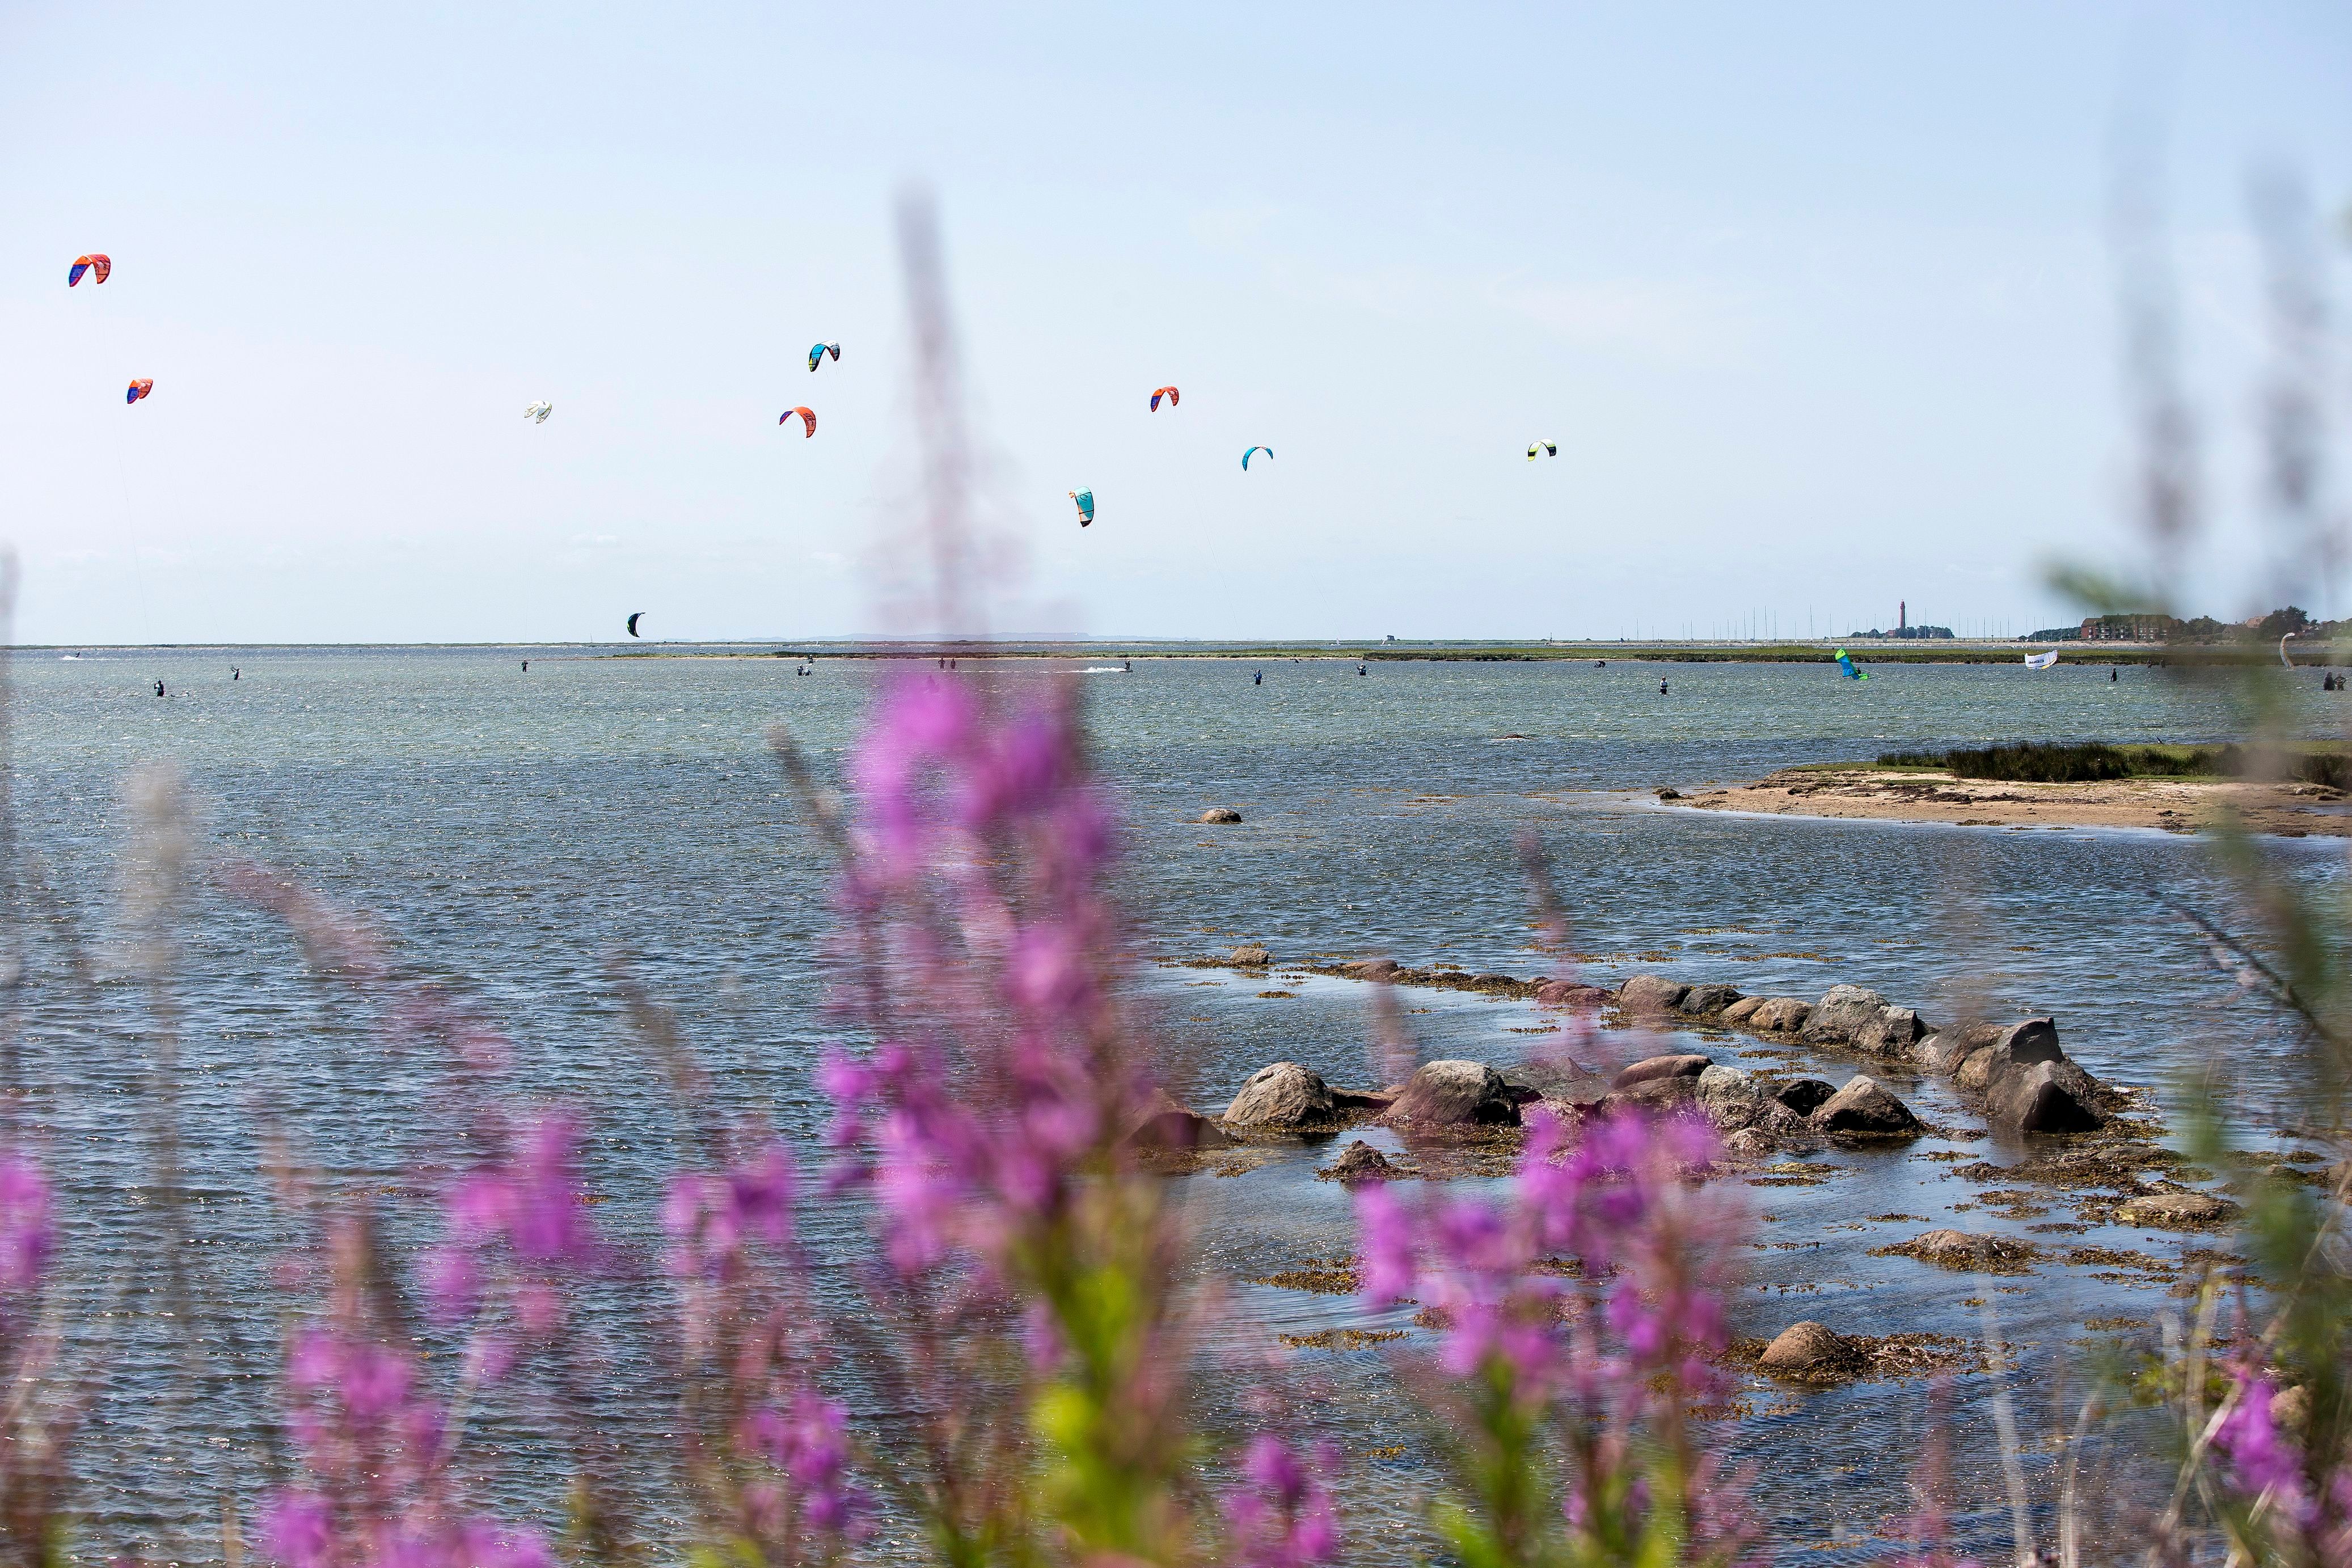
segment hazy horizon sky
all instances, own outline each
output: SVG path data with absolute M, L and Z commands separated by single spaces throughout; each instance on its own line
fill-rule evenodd
M 2126 549 L 2130 475 L 2109 217 L 2121 146 L 2158 166 L 2209 528 L 2182 607 L 2231 617 L 2268 607 L 2255 419 L 2269 331 L 2248 189 L 2263 170 L 2291 171 L 2308 191 L 2333 291 L 2352 258 L 2352 14 L 2330 6 L 1178 7 L 58 6 L 0 11 L 0 387 L 5 526 L 26 568 L 17 635 L 28 643 L 610 639 L 634 610 L 658 638 L 813 638 L 882 632 L 870 583 L 915 455 L 892 205 L 910 180 L 936 193 L 992 522 L 1025 566 L 997 630 L 1112 637 L 1525 637 L 1852 630 L 1912 620 L 2020 633 L 2082 613 L 2042 584 L 2052 556 L 2110 561 Z M 91 248 L 112 256 L 111 281 L 66 289 L 67 264 Z M 1099 515 L 1082 533 L 1066 491 L 1092 487 Z M 2326 366 L 2338 435 L 2351 363 Z M 799 402 L 818 412 L 813 441 L 776 419 Z M 821 339 L 844 350 L 812 376 L 803 356 Z

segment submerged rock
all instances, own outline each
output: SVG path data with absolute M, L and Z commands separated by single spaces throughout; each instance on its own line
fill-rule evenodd
M 1265 946 L 1253 944 L 1235 947 L 1229 955 L 1228 961 L 1232 964 L 1244 967 L 1263 967 L 1270 965 L 1274 957 Z
M 1532 1090 L 1540 1099 L 1588 1103 L 1597 1102 L 1610 1089 L 1610 1080 L 1601 1073 L 1567 1060 L 1538 1060 L 1502 1070 L 1503 1081 L 1515 1090 Z
M 1808 1042 L 1845 1044 L 1851 1041 L 1863 1025 L 1888 1007 L 1887 999 L 1880 993 L 1857 986 L 1839 985 L 1832 987 L 1812 1007 L 1800 1032 Z
M 2117 1207 L 2116 1219 L 2124 1225 L 2165 1228 L 2200 1229 L 2230 1221 L 2237 1216 L 2240 1208 L 2235 1203 L 2200 1192 L 2166 1192 L 2131 1198 Z
M 1317 1172 L 1318 1178 L 1337 1181 L 1351 1185 L 1359 1182 L 1399 1180 L 1409 1173 L 1401 1170 L 1370 1145 L 1360 1140 L 1352 1141 L 1337 1161 Z
M 1886 1253 L 1907 1255 L 1948 1269 L 1991 1273 L 2023 1273 L 2039 1253 L 2032 1244 L 2004 1237 L 1974 1234 L 1941 1228 L 1920 1235 L 1909 1242 L 1873 1250 L 1873 1255 Z
M 1395 975 L 1401 967 L 1392 959 L 1382 957 L 1351 962 L 1344 966 L 1342 972 L 1347 977 L 1364 980 L 1384 980 Z
M 1689 1077 L 1695 1079 L 1711 1064 L 1709 1057 L 1696 1053 L 1679 1053 L 1656 1056 L 1634 1062 L 1617 1073 L 1611 1085 L 1612 1091 L 1622 1091 L 1652 1080 Z
M 1337 1106 L 1331 1090 L 1319 1075 L 1296 1062 L 1273 1063 L 1257 1071 L 1246 1082 L 1224 1113 L 1223 1120 L 1231 1126 L 1291 1128 L 1326 1124 L 1335 1119 Z
M 1423 1126 L 1515 1124 L 1521 1119 L 1517 1103 L 1499 1073 L 1485 1064 L 1463 1059 L 1428 1062 L 1420 1067 L 1380 1120 L 1383 1124 L 1409 1124 Z
M 1196 820 L 1200 824 L 1239 824 L 1243 820 L 1240 811 L 1228 808 L 1213 808 L 1202 812 Z
M 1125 1133 L 1123 1142 L 1134 1146 L 1148 1149 L 1187 1150 L 1229 1146 L 1235 1142 L 1211 1120 L 1181 1104 L 1163 1090 L 1158 1090 Z
M 1853 1135 L 1886 1136 L 1914 1136 L 1923 1130 L 1916 1117 L 1895 1093 L 1866 1075 L 1856 1075 L 1811 1113 L 1813 1123 L 1824 1131 Z

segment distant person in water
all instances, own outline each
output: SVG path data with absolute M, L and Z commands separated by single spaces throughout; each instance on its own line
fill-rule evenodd
M 1668 695 L 1668 683 L 1662 679 L 1659 690 L 1661 695 Z
M 166 695 L 164 684 L 160 678 L 154 685 L 154 695 L 162 698 Z
M 2111 684 L 2117 682 L 2119 678 L 2118 672 L 2115 668 L 2111 667 L 2110 674 Z
M 241 670 L 236 667 L 233 667 L 232 674 L 233 682 L 241 680 Z
M 1260 671 L 1254 673 L 1254 685 L 1262 685 L 1263 677 L 1263 673 Z
M 1364 676 L 1369 673 L 1366 664 L 1360 664 L 1359 669 L 1358 673 L 1360 676 Z

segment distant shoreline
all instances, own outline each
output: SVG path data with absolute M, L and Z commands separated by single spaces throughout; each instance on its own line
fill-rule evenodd
M 1866 639 L 1810 643 L 1559 642 L 1239 643 L 1171 640 L 808 641 L 756 640 L 633 644 L 624 642 L 348 643 L 18 644 L 16 654 L 114 653 L 121 654 L 416 652 L 509 652 L 539 658 L 664 659 L 933 660 L 945 657 L 1007 662 L 1174 660 L 1324 661 L 1344 663 L 1454 663 L 1829 664 L 1842 646 L 1858 664 L 2021 664 L 2026 653 L 2056 647 L 2061 665 L 2144 665 L 2184 668 L 2261 666 L 2278 659 L 2276 646 L 2105 643 L 2085 644 L 1947 640 L 1895 643 Z M 2352 665 L 2352 648 L 2313 643 L 2288 650 L 2297 667 Z

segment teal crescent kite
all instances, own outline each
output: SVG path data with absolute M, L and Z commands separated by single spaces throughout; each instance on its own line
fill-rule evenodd
M 1244 471 L 1247 471 L 1250 456 L 1255 453 L 1263 452 L 1271 459 L 1274 455 L 1271 448 L 1261 445 L 1255 445 L 1245 451 L 1241 461 Z

